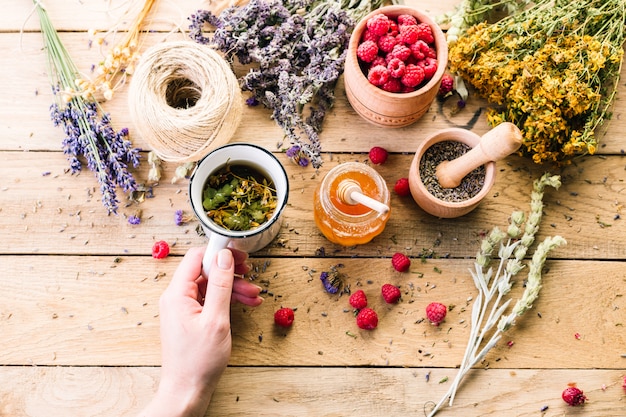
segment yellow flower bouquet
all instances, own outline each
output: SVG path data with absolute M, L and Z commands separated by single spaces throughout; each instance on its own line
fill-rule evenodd
M 527 9 L 508 16 L 493 24 L 481 23 L 470 27 L 450 47 L 449 62 L 451 71 L 456 73 L 475 88 L 478 93 L 496 106 L 488 111 L 488 122 L 494 126 L 505 121 L 513 122 L 524 132 L 522 153 L 531 156 L 535 163 L 550 161 L 559 164 L 567 163 L 573 155 L 592 154 L 597 150 L 596 128 L 610 117 L 610 107 L 615 97 L 622 63 L 626 15 L 626 0 L 621 0 L 539 0 Z

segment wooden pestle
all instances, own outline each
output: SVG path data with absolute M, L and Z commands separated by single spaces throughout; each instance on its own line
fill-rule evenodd
M 507 122 L 503 122 L 483 135 L 478 144 L 466 153 L 454 160 L 441 162 L 436 169 L 436 176 L 442 188 L 454 188 L 460 185 L 464 177 L 474 169 L 491 161 L 498 161 L 508 156 L 520 148 L 522 141 L 522 133 L 513 123 Z
M 355 181 L 347 178 L 339 183 L 337 192 L 340 199 L 347 204 L 352 205 L 361 204 L 382 214 L 389 212 L 389 207 L 385 204 L 374 199 L 362 193 L 360 185 Z

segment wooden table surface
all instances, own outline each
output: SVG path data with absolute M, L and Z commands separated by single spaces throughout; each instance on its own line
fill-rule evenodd
M 626 198 L 625 120 L 626 89 L 622 83 L 611 122 L 602 132 L 598 155 L 581 158 L 561 172 L 514 155 L 499 163 L 496 182 L 490 194 L 474 212 L 457 219 L 437 219 L 423 212 L 411 198 L 391 197 L 392 216 L 384 232 L 367 245 L 346 248 L 329 243 L 315 227 L 312 212 L 312 193 L 326 172 L 343 161 L 367 161 L 367 150 L 381 144 L 391 152 L 388 162 L 376 168 L 390 186 L 406 174 L 420 140 L 440 129 L 458 125 L 482 134 L 488 130 L 484 116 L 485 102 L 472 95 L 466 108 L 453 116 L 450 103 L 435 103 L 421 121 L 402 129 L 376 128 L 361 119 L 350 107 L 340 81 L 336 100 L 321 135 L 325 163 L 318 171 L 293 165 L 276 146 L 283 136 L 265 108 L 247 108 L 234 140 L 255 143 L 275 152 L 288 171 L 291 191 L 281 233 L 270 246 L 252 255 L 257 281 L 266 286 L 265 302 L 256 309 L 233 305 L 233 356 L 206 415 L 227 416 L 390 416 L 423 415 L 429 403 L 438 401 L 455 376 L 467 342 L 470 308 L 476 292 L 469 270 L 483 234 L 494 226 L 505 227 L 512 210 L 528 211 L 532 181 L 549 169 L 562 175 L 562 188 L 546 192 L 544 218 L 538 239 L 559 234 L 569 243 L 550 254 L 539 299 L 465 380 L 452 408 L 443 408 L 441 416 L 626 416 L 626 391 L 621 387 L 626 365 L 626 250 L 623 206 Z M 0 416 L 133 416 L 148 402 L 158 385 L 160 356 L 158 300 L 186 249 L 206 243 L 197 233 L 195 220 L 178 227 L 174 221 L 175 209 L 191 214 L 186 180 L 170 183 L 176 165 L 164 164 L 164 179 L 153 189 L 154 197 L 140 204 L 124 204 L 118 215 L 106 215 L 92 172 L 71 175 L 61 145 L 64 133 L 50 122 L 49 109 L 52 99 L 38 21 L 29 0 L 7 0 L 0 16 L 0 45 L 2 49 L 0 115 Z M 51 18 L 80 69 L 86 72 L 101 58 L 99 48 L 89 46 L 88 29 L 107 30 L 117 22 L 126 1 L 46 1 Z M 319 272 L 341 262 L 350 285 L 363 287 L 381 318 L 377 330 L 359 331 L 345 295 L 328 295 L 319 283 Z M 187 28 L 187 16 L 208 2 L 159 2 L 143 46 L 184 37 L 173 27 Z M 105 106 L 117 128 L 128 126 L 135 146 L 146 148 L 145 140 L 132 133 L 125 87 Z M 441 326 L 431 326 L 425 319 L 425 306 L 432 300 L 455 306 Z M 275 329 L 272 313 L 281 306 L 297 307 L 295 324 L 289 332 Z M 561 391 L 574 382 L 589 398 L 583 408 L 568 407 L 561 399 Z M 386 281 L 402 287 L 402 302 L 388 307 L 377 294 Z M 432 16 L 454 9 L 457 0 L 413 2 Z M 414 259 L 409 273 L 394 272 L 389 259 L 394 252 L 404 252 Z M 151 258 L 151 246 L 158 239 L 172 244 L 172 254 L 162 261 Z M 133 172 L 140 183 L 147 181 L 148 163 Z M 127 217 L 142 209 L 141 225 L 129 225 Z M 522 273 L 511 294 L 514 299 L 522 293 Z

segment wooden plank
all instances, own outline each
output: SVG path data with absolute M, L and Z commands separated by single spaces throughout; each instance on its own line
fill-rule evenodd
M 53 101 L 46 69 L 45 57 L 41 49 L 41 37 L 38 33 L 22 34 L 4 34 L 0 40 L 0 47 L 5 48 L 15 59 L 13 65 L 0 67 L 0 78 L 13 80 L 6 87 L 6 91 L 0 99 L 0 149 L 11 150 L 51 150 L 58 151 L 63 137 L 62 130 L 53 126 L 49 118 L 49 107 Z M 489 129 L 484 115 L 487 103 L 473 94 L 461 112 L 451 113 L 457 104 L 453 98 L 443 103 L 435 101 L 425 116 L 413 125 L 399 129 L 380 128 L 367 123 L 353 111 L 345 95 L 341 77 L 336 90 L 337 101 L 327 116 L 320 136 L 325 162 L 331 158 L 330 154 L 340 152 L 367 152 L 371 147 L 384 143 L 389 152 L 414 153 L 421 141 L 431 134 L 443 128 L 454 127 L 468 128 L 481 135 Z M 244 108 L 243 121 L 235 134 L 233 140 L 254 142 L 273 150 L 282 149 L 283 133 L 270 118 L 271 112 L 260 107 Z M 598 133 L 601 143 L 598 152 L 602 154 L 621 154 L 624 149 L 623 133 L 626 129 L 626 118 L 622 117 L 625 101 L 618 99 L 615 105 L 613 117 Z M 87 33 L 63 33 L 62 38 L 71 54 L 76 57 L 80 57 L 79 68 L 89 75 L 91 64 L 99 62 L 101 55 L 97 49 L 89 47 Z M 113 124 L 118 128 L 129 127 L 134 145 L 149 150 L 147 142 L 134 133 L 128 110 L 127 88 L 123 88 L 103 108 L 112 115 Z M 164 41 L 164 34 L 152 34 L 146 37 L 145 46 Z M 626 85 L 621 84 L 618 97 L 626 94 Z M 180 33 L 167 36 L 168 40 L 181 39 Z M 242 74 L 247 70 L 238 66 L 237 73 Z M 626 77 L 626 65 L 621 74 Z
M 57 1 L 43 4 L 46 6 L 51 19 L 57 29 L 65 31 L 85 31 L 89 29 L 108 30 L 120 23 L 125 29 L 132 20 L 144 2 L 129 2 L 125 0 L 81 0 L 80 2 L 68 1 Z M 187 17 L 199 9 L 205 9 L 212 10 L 218 13 L 226 7 L 233 4 L 245 4 L 246 0 L 221 0 L 201 1 L 181 0 L 174 2 L 158 0 L 148 22 L 148 30 L 168 31 L 175 27 L 187 30 L 188 24 Z M 3 30 L 16 32 L 22 29 L 29 31 L 39 31 L 39 22 L 36 15 L 31 16 L 32 8 L 32 2 L 17 0 L 7 0 L 4 11 L 0 16 L 0 26 Z M 441 0 L 425 7 L 419 0 L 406 0 L 405 4 L 414 6 L 433 17 L 453 10 L 460 0 Z M 77 14 L 81 15 L 80 19 L 76 19 Z
M 452 375 L 449 369 L 395 368 L 372 369 L 362 368 L 242 368 L 227 368 L 213 397 L 212 403 L 206 415 L 240 416 L 252 409 L 258 417 L 303 416 L 379 416 L 420 415 L 447 390 L 451 379 L 440 384 L 441 379 Z M 582 413 L 586 416 L 608 417 L 622 415 L 624 408 L 622 382 L 624 370 L 492 370 L 485 372 L 477 371 L 462 385 L 452 407 L 444 407 L 438 416 L 534 416 L 538 415 L 561 416 Z M 95 367 L 0 367 L 0 414 L 15 417 L 135 416 L 150 399 L 158 383 L 159 369 L 150 367 L 135 368 Z M 572 381 L 583 390 L 589 401 L 578 409 L 570 408 L 560 397 L 562 391 Z
M 394 271 L 388 259 L 278 259 L 257 258 L 252 261 L 257 270 L 254 279 L 267 290 L 264 304 L 254 309 L 235 304 L 232 309 L 233 337 L 232 366 L 365 366 L 454 367 L 460 364 L 469 334 L 470 311 L 476 291 L 468 269 L 473 266 L 471 260 L 431 260 L 413 263 L 410 273 L 401 274 Z M 152 366 L 160 364 L 158 298 L 168 283 L 180 258 L 171 256 L 158 262 L 148 255 L 108 257 L 80 256 L 0 256 L 3 278 L 0 282 L 0 365 L 51 365 Z M 548 261 L 541 294 L 533 309 L 522 318 L 480 366 L 496 368 L 612 368 L 622 365 L 626 335 L 622 330 L 624 322 L 626 276 L 621 262 L 573 261 Z M 353 291 L 360 287 L 368 294 L 369 305 L 379 313 L 380 322 L 375 332 L 362 331 L 357 328 L 346 294 L 328 295 L 319 281 L 319 273 L 340 262 L 344 265 L 345 282 Z M 439 301 L 453 307 L 440 327 L 431 326 L 425 318 L 425 306 L 432 301 Z M 289 331 L 278 330 L 273 323 L 273 314 L 281 305 L 296 308 L 296 323 Z M 387 282 L 400 286 L 404 294 L 398 305 L 386 305 L 380 295 L 380 287 Z M 525 275 L 521 273 L 510 296 L 514 301 L 520 296 Z M 579 300 L 595 300 L 585 304 Z
M 196 234 L 197 221 L 193 220 L 181 227 L 174 224 L 174 210 L 183 210 L 193 218 L 187 195 L 188 180 L 170 184 L 175 166 L 166 164 L 162 182 L 151 189 L 155 197 L 126 207 L 126 196 L 120 195 L 122 207 L 118 216 L 106 214 L 93 173 L 86 170 L 76 177 L 65 172 L 68 166 L 65 156 L 57 152 L 2 152 L 0 156 L 0 229 L 5 237 L 0 243 L 0 254 L 149 254 L 153 241 L 162 239 L 175 244 L 174 253 L 182 254 L 191 246 L 203 244 L 206 240 Z M 329 243 L 318 230 L 313 219 L 312 208 L 313 194 L 322 176 L 336 164 L 350 160 L 367 161 L 366 154 L 338 155 L 315 173 L 311 168 L 303 169 L 289 162 L 283 154 L 277 154 L 289 173 L 291 192 L 282 230 L 274 243 L 260 253 L 266 256 L 318 256 L 320 248 L 324 248 L 326 255 L 339 257 L 390 256 L 397 250 L 418 258 L 425 251 L 434 251 L 435 256 L 462 258 L 474 256 L 483 233 L 495 226 L 506 228 L 511 213 L 516 210 L 528 212 L 533 180 L 543 174 L 543 170 L 524 159 L 513 157 L 499 164 L 496 183 L 490 194 L 475 211 L 458 219 L 438 219 L 422 211 L 410 197 L 400 198 L 392 192 L 392 214 L 385 231 L 368 245 L 347 248 Z M 555 257 L 585 259 L 626 259 L 626 247 L 623 243 L 624 224 L 621 218 L 625 190 L 623 174 L 624 164 L 622 156 L 585 158 L 563 172 L 563 185 L 560 190 L 549 189 L 546 193 L 543 225 L 538 239 L 557 234 L 566 238 L 570 244 L 554 253 Z M 376 167 L 391 189 L 398 178 L 407 176 L 412 159 L 411 155 L 392 155 L 386 164 Z M 142 210 L 142 224 L 135 226 L 128 224 L 127 217 Z M 140 184 L 146 182 L 148 166 L 144 163 L 135 175 Z

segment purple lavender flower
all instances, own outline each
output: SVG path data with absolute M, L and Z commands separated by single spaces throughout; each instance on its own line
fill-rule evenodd
M 141 220 L 139 216 L 135 215 L 132 215 L 128 217 L 128 223 L 132 225 L 137 225 L 141 223 Z
M 326 291 L 331 294 L 336 294 L 341 288 L 343 284 L 343 275 L 338 271 L 337 266 L 332 266 L 328 272 L 326 271 L 321 272 L 320 279 Z
M 104 113 L 94 96 L 86 96 L 75 90 L 74 80 L 80 78 L 80 73 L 60 39 L 45 9 L 37 2 L 35 6 L 38 14 L 45 47 L 48 55 L 49 75 L 54 80 L 51 87 L 57 102 L 50 107 L 50 114 L 53 125 L 63 127 L 65 136 L 61 144 L 69 162 L 71 173 L 77 173 L 82 170 L 84 159 L 88 168 L 94 172 L 100 187 L 103 204 L 109 213 L 116 213 L 119 202 L 115 191 L 119 185 L 126 193 L 137 190 L 137 184 L 128 169 L 129 164 L 136 168 L 139 164 L 139 149 L 133 148 L 128 138 L 128 129 L 123 129 L 117 132 L 112 128 L 110 114 Z
M 184 224 L 183 215 L 183 210 L 176 210 L 174 215 L 175 223 L 178 226 L 180 226 Z
M 370 11 L 369 7 L 377 7 L 373 1 L 364 6 L 359 2 L 346 4 L 314 0 L 274 1 L 251 0 L 246 6 L 228 8 L 218 17 L 207 11 L 199 11 L 191 16 L 190 35 L 196 42 L 214 45 L 231 63 L 236 57 L 242 65 L 256 62 L 257 66 L 240 79 L 242 89 L 252 92 L 256 100 L 272 110 L 272 117 L 283 130 L 290 144 L 301 148 L 294 161 L 303 167 L 311 163 L 316 169 L 322 164 L 320 140 L 319 136 L 326 113 L 333 103 L 335 98 L 333 93 L 337 80 L 342 72 L 351 31 L 355 21 L 353 17 Z M 204 24 L 215 26 L 213 37 L 204 36 Z M 309 108 L 311 113 L 308 118 L 303 115 L 304 108 Z

